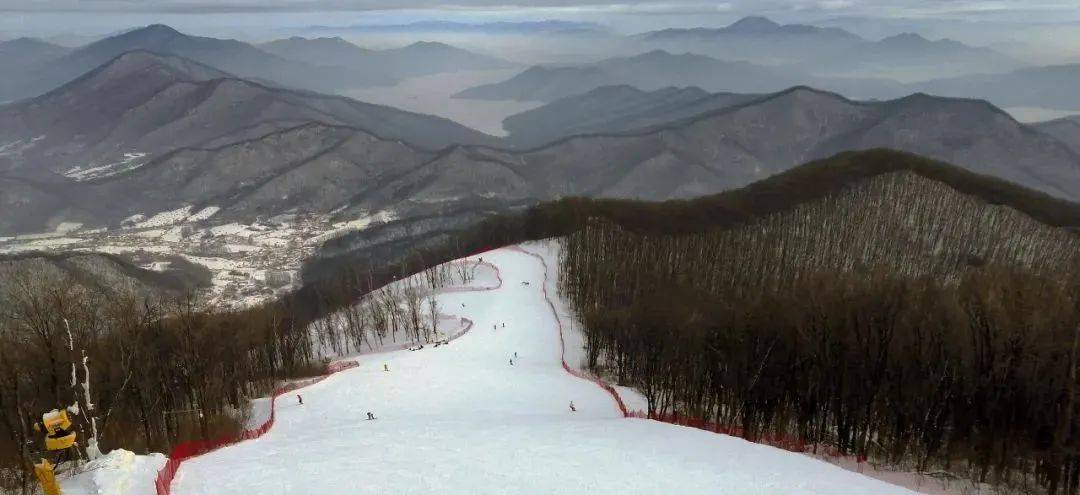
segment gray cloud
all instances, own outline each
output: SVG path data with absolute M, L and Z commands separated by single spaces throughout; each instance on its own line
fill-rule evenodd
M 517 0 L 509 1 L 487 0 L 302 0 L 0 0 L 0 10 L 12 12 L 103 12 L 186 13 L 274 12 L 357 11 L 394 11 L 411 10 L 494 14 L 503 13 L 551 15 L 560 13 L 568 15 L 671 15 L 759 13 L 817 15 L 869 15 L 877 17 L 1003 16 L 1018 15 L 1049 20 L 1063 13 L 1076 13 L 1076 0 L 718 0 L 708 1 L 674 0 Z

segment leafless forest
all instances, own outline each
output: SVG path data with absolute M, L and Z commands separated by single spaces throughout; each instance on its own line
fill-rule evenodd
M 716 228 L 695 233 L 629 231 L 610 221 L 594 221 L 565 240 L 560 287 L 582 319 L 588 347 L 588 365 L 624 384 L 636 386 L 647 396 L 651 415 L 683 414 L 740 427 L 749 439 L 768 434 L 796 435 L 813 445 L 924 471 L 942 469 L 972 479 L 1021 488 L 1040 487 L 1054 493 L 1076 493 L 1080 487 L 1080 424 L 1075 405 L 1080 338 L 1080 235 L 1033 220 L 1011 208 L 991 205 L 911 172 L 879 175 L 819 199 L 731 228 Z
M 431 290 L 472 280 L 474 267 L 461 264 L 423 269 L 420 283 L 399 282 L 374 291 L 368 289 L 409 272 L 393 275 L 348 271 L 333 289 L 325 287 L 318 292 L 318 308 L 300 307 L 294 298 L 240 311 L 214 307 L 191 295 L 152 295 L 85 284 L 54 271 L 6 269 L 0 273 L 4 281 L 0 297 L 0 435 L 11 440 L 0 443 L 0 491 L 7 493 L 33 493 L 34 483 L 29 465 L 40 457 L 41 439 L 30 427 L 44 412 L 77 404 L 81 414 L 74 416 L 82 452 L 91 447 L 88 440 L 95 437 L 103 450 L 120 447 L 141 452 L 164 451 L 179 441 L 210 438 L 235 432 L 242 428 L 250 399 L 262 396 L 283 380 L 321 373 L 325 366 L 317 350 L 340 355 L 377 348 L 387 342 L 434 342 L 438 337 L 435 326 L 439 308 L 422 300 Z M 325 317 L 311 320 L 305 316 L 318 311 Z
M 165 451 L 175 442 L 230 433 L 240 428 L 249 398 L 263 395 L 281 380 L 321 373 L 323 356 L 360 352 L 394 342 L 429 342 L 440 337 L 431 325 L 442 309 L 420 302 L 430 290 L 469 281 L 475 273 L 465 264 L 430 267 L 485 249 L 536 239 L 565 236 L 564 290 L 585 322 L 592 366 L 646 392 L 656 413 L 676 411 L 741 425 L 750 436 L 783 431 L 819 444 L 925 469 L 943 468 L 976 478 L 1076 492 L 1080 476 L 1074 398 L 1078 346 L 1078 236 L 1063 227 L 1080 225 L 1074 205 L 911 155 L 884 150 L 840 155 L 728 193 L 696 200 L 655 203 L 571 198 L 496 217 L 394 265 L 379 266 L 364 258 L 337 259 L 339 276 L 310 284 L 291 296 L 246 310 L 215 307 L 193 296 L 154 294 L 45 271 L 9 270 L 0 275 L 0 435 L 12 441 L 0 442 L 0 488 L 15 493 L 29 489 L 27 462 L 35 460 L 40 441 L 29 426 L 44 411 L 77 403 L 82 412 L 76 419 L 80 440 L 96 436 L 104 449 L 121 446 L 138 452 Z M 418 272 L 423 284 L 393 283 Z

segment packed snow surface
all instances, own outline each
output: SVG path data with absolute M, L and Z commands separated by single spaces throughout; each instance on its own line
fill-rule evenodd
M 166 458 L 163 454 L 137 455 L 127 450 L 117 449 L 95 460 L 91 461 L 81 468 L 80 473 L 60 480 L 63 495 L 129 495 L 152 494 L 157 473 L 166 462 Z
M 712 494 L 908 494 L 912 492 L 803 456 L 727 436 L 645 420 L 623 419 L 612 398 L 592 382 L 572 377 L 561 368 L 561 352 L 557 322 L 543 294 L 544 268 L 538 259 L 515 249 L 500 249 L 477 256 L 498 266 L 505 283 L 495 291 L 438 294 L 439 306 L 475 321 L 474 329 L 446 347 L 361 356 L 359 366 L 300 391 L 304 404 L 283 397 L 279 402 L 276 426 L 265 436 L 189 460 L 181 466 L 172 491 L 181 495 L 226 494 L 506 494 L 645 493 Z M 525 248 L 544 253 L 552 265 L 554 246 L 533 244 Z M 364 420 L 369 410 L 377 420 Z M 568 409 L 572 400 L 578 412 Z

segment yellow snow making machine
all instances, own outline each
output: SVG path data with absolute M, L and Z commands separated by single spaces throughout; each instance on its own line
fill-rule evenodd
M 33 425 L 39 430 L 43 428 L 46 434 L 45 441 L 46 450 L 55 451 L 69 449 L 75 444 L 76 436 L 72 423 L 68 415 L 66 410 L 53 410 L 42 415 L 41 423 Z

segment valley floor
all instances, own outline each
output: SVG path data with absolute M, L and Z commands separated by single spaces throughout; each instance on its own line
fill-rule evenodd
M 571 376 L 561 368 L 562 351 L 556 318 L 542 291 L 546 272 L 539 258 L 509 247 L 477 255 L 499 267 L 504 284 L 494 291 L 439 294 L 439 306 L 476 322 L 472 330 L 446 347 L 363 356 L 358 367 L 302 390 L 303 406 L 290 396 L 281 397 L 275 428 L 262 438 L 219 450 L 183 463 L 172 488 L 176 494 L 493 493 L 545 493 L 908 494 L 912 492 L 800 455 L 722 435 L 645 420 L 624 419 L 612 397 L 591 382 Z M 533 244 L 526 248 L 543 252 L 553 266 L 553 247 Z M 374 421 L 364 420 L 369 410 L 378 418 Z

